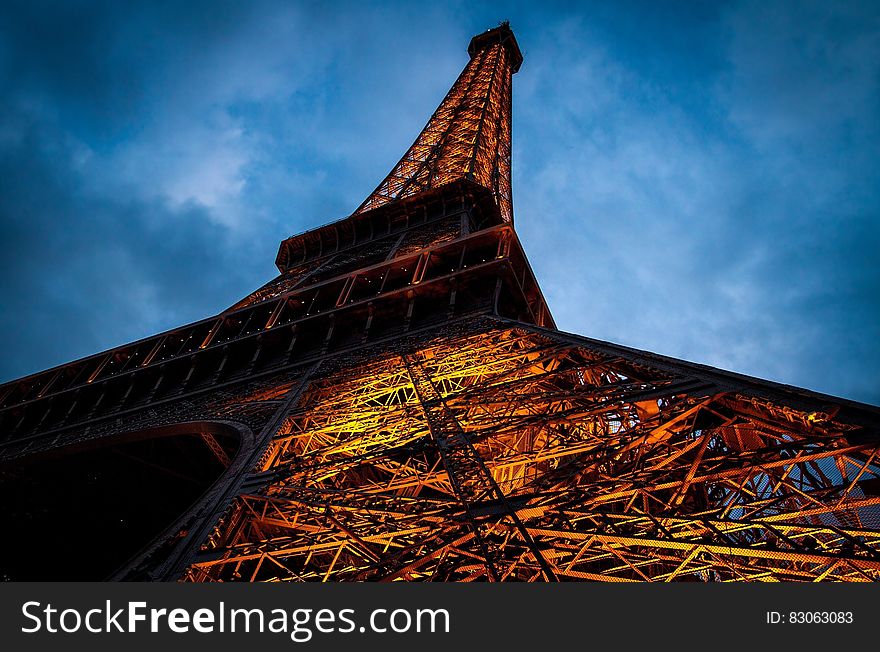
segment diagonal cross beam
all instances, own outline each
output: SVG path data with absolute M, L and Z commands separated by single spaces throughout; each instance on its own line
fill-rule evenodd
M 493 503 L 500 507 L 503 514 L 509 518 L 541 568 L 546 581 L 557 581 L 556 574 L 502 491 L 455 416 L 446 404 L 420 363 L 408 355 L 404 355 L 403 359 L 428 423 L 431 436 L 439 451 L 454 491 L 465 510 L 480 547 L 485 554 L 487 569 L 492 579 L 498 579 L 494 555 L 481 533 L 478 520 L 480 511 L 485 513 L 485 503 Z

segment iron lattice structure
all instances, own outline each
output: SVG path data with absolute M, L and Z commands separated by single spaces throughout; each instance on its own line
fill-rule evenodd
M 504 580 L 695 581 L 868 581 L 880 579 L 880 411 L 874 407 L 557 331 L 514 230 L 510 197 L 510 83 L 523 58 L 506 24 L 471 40 L 469 63 L 417 140 L 388 177 L 352 216 L 282 242 L 278 255 L 279 276 L 218 316 L 4 385 L 0 391 L 6 469 L 41 456 L 106 446 L 108 442 L 184 434 L 196 438 L 224 470 L 205 495 L 114 574 L 116 579 L 183 579 L 189 581 Z
M 470 179 L 491 190 L 504 220 L 510 222 L 513 218 L 511 182 L 511 75 L 519 70 L 523 58 L 511 31 L 476 36 L 468 48 L 471 59 L 413 144 L 390 173 L 355 212 L 360 213 L 399 199 L 412 196 L 462 178 Z

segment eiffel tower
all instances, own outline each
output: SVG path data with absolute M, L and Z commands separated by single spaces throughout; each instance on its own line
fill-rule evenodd
M 2 573 L 7 579 L 84 579 L 218 581 L 868 581 L 880 579 L 880 412 L 878 408 L 557 330 L 514 228 L 511 186 L 511 83 L 523 57 L 508 24 L 473 37 L 466 66 L 417 139 L 378 187 L 349 217 L 282 241 L 276 260 L 279 276 L 218 315 L 0 386 L 0 485 L 4 489 Z

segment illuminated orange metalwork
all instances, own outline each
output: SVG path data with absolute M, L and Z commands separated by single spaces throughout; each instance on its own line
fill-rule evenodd
M 572 581 L 871 581 L 880 579 L 880 409 L 558 331 L 514 231 L 510 199 L 510 82 L 522 59 L 512 33 L 505 24 L 471 40 L 470 62 L 413 146 L 375 192 L 350 217 L 283 241 L 277 256 L 280 275 L 220 315 L 0 387 L 4 431 L 0 460 L 13 461 L 127 432 L 209 423 L 238 428 L 242 443 L 237 451 L 205 432 L 201 440 L 229 470 L 210 492 L 113 577 L 120 579 L 183 579 L 189 581 Z
M 608 581 L 733 580 L 874 580 L 880 578 L 880 512 L 878 443 L 863 439 L 864 429 L 830 414 L 790 407 L 801 400 L 785 388 L 765 386 L 757 398 L 754 382 L 717 371 L 538 328 L 489 319 L 468 324 L 464 331 L 362 355 L 362 360 L 314 379 L 271 443 L 258 471 L 272 478 L 256 492 L 242 494 L 186 576 L 193 580 L 498 580 L 587 579 Z
M 471 59 L 413 144 L 390 173 L 355 212 L 360 213 L 399 199 L 412 196 L 461 178 L 471 179 L 491 190 L 504 220 L 512 222 L 511 163 L 511 77 L 520 68 L 522 56 L 510 29 L 497 29 L 474 37 L 468 49 Z

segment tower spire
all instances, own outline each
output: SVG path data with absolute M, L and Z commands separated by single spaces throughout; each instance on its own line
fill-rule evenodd
M 504 22 L 497 27 L 473 37 L 467 49 L 471 59 L 415 141 L 394 168 L 357 209 L 355 215 L 465 177 L 491 190 L 502 217 L 507 222 L 513 221 L 511 183 L 511 79 L 522 63 L 522 55 L 508 23 Z

